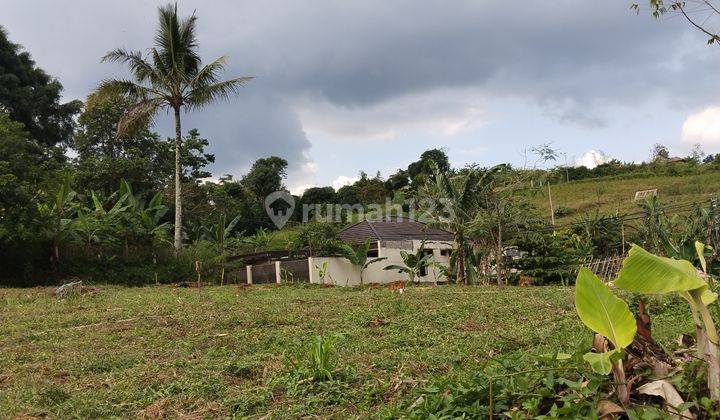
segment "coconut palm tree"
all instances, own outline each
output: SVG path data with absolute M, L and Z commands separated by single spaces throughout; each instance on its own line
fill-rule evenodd
M 429 225 L 447 230 L 453 234 L 455 245 L 453 252 L 453 260 L 455 267 L 457 283 L 468 284 L 469 264 L 473 250 L 473 245 L 469 234 L 473 221 L 486 204 L 485 199 L 488 191 L 492 190 L 494 175 L 504 167 L 500 165 L 484 170 L 473 168 L 453 176 L 440 170 L 435 163 L 431 161 L 430 165 L 433 171 L 432 181 L 425 184 L 420 192 L 420 196 L 430 198 L 432 205 L 428 215 L 432 220 Z
M 129 98 L 133 104 L 124 114 L 118 125 L 118 135 L 127 134 L 150 123 L 159 110 L 172 111 L 175 120 L 175 216 L 174 245 L 177 253 L 181 246 L 182 222 L 181 182 L 181 109 L 194 110 L 221 99 L 227 99 L 252 77 L 242 77 L 221 81 L 220 77 L 227 64 L 227 56 L 222 56 L 203 67 L 199 54 L 196 33 L 197 18 L 194 14 L 187 18 L 178 18 L 176 5 L 169 4 L 159 8 L 159 25 L 155 38 L 155 46 L 149 49 L 147 57 L 139 51 L 130 51 L 120 48 L 109 52 L 103 57 L 102 62 L 116 62 L 128 65 L 133 79 L 107 79 L 101 82 L 96 91 L 98 98 L 117 96 Z

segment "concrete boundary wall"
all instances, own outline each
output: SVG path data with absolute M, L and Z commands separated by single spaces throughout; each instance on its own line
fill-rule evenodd
M 286 282 L 306 282 L 310 281 L 308 259 L 301 260 L 279 261 L 272 261 L 267 263 L 244 266 L 244 272 L 240 277 L 244 280 L 243 282 L 249 284 L 270 284 L 274 283 L 279 284 Z
M 361 284 L 361 277 L 360 268 L 351 264 L 345 257 L 309 257 L 305 259 L 288 261 L 274 261 L 269 263 L 245 266 L 246 272 L 244 276 L 248 284 L 271 283 L 282 283 L 288 281 L 299 282 L 308 281 L 314 284 L 324 284 L 340 286 L 357 286 Z M 378 256 L 386 259 L 370 265 L 362 272 L 362 284 L 370 284 L 374 283 L 385 284 L 409 279 L 405 273 L 400 273 L 395 270 L 383 270 L 387 265 L 404 265 L 400 252 L 416 252 L 422 241 L 414 240 L 412 241 L 403 241 L 378 243 Z M 431 261 L 447 266 L 449 262 L 449 255 L 446 251 L 451 250 L 453 245 L 451 242 L 429 241 L 425 243 L 425 250 L 432 253 Z M 430 265 L 425 276 L 416 278 L 416 280 L 425 283 L 435 283 L 445 281 L 437 267 Z M 324 264 L 327 264 L 327 273 L 324 279 L 319 278 Z M 388 247 L 383 245 L 395 245 L 398 247 Z
M 356 286 L 361 284 L 359 267 L 354 266 L 344 257 L 309 257 L 308 261 L 310 272 L 310 282 L 318 284 L 323 282 L 319 275 L 324 263 L 328 264 L 328 273 L 325 277 L 324 283 L 340 286 Z M 422 241 L 412 241 L 412 250 L 408 241 L 403 241 L 402 248 L 395 248 L 379 247 L 379 256 L 387 259 L 369 265 L 362 274 L 364 284 L 378 283 L 385 284 L 408 279 L 407 275 L 393 270 L 383 270 L 387 265 L 404 265 L 400 252 L 415 252 L 419 247 Z M 442 255 L 441 250 L 452 249 L 452 243 L 444 242 L 433 242 L 427 241 L 424 248 L 433 255 L 431 261 L 445 265 L 449 265 L 449 255 Z M 433 283 L 446 281 L 437 268 L 431 265 L 427 270 L 427 276 L 415 278 L 419 281 Z

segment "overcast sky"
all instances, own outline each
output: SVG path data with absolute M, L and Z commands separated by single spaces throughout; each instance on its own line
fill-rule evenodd
M 363 171 L 386 175 L 408 164 L 427 148 L 445 147 L 455 167 L 474 162 L 484 165 L 506 162 L 523 165 L 523 149 L 546 142 L 566 153 L 569 163 L 593 148 L 625 161 L 645 161 L 654 142 L 666 144 L 673 154 L 685 155 L 693 143 L 702 143 L 707 152 L 720 152 L 720 47 L 705 45 L 706 38 L 677 18 L 654 20 L 644 12 L 638 17 L 624 0 L 480 1 L 262 1 L 179 1 L 180 14 L 198 14 L 201 56 L 207 61 L 225 53 L 231 59 L 227 77 L 250 75 L 257 77 L 235 99 L 187 115 L 184 128 L 197 127 L 210 141 L 217 160 L 212 170 L 216 177 L 228 173 L 240 177 L 257 157 L 279 155 L 291 162 L 287 185 L 295 192 L 312 185 L 341 185 Z M 158 3 L 147 1 L 54 1 L 0 0 L 0 24 L 7 29 L 12 41 L 24 45 L 40 66 L 63 82 L 66 99 L 83 99 L 102 78 L 126 74 L 121 66 L 100 63 L 100 56 L 117 46 L 140 51 L 152 45 Z M 163 134 L 173 134 L 164 115 L 155 128 Z

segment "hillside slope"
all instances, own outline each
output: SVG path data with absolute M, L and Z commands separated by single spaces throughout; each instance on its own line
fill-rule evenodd
M 623 179 L 613 179 L 603 178 L 558 184 L 550 187 L 557 224 L 566 223 L 580 219 L 584 214 L 598 210 L 602 214 L 608 214 L 618 211 L 622 213 L 630 213 L 639 211 L 639 202 L 634 200 L 635 191 L 657 189 L 662 204 L 675 206 L 697 202 L 706 203 L 713 197 L 720 195 L 720 173 L 713 172 L 694 175 L 674 176 L 658 176 Z M 550 216 L 547 186 L 528 191 L 533 201 L 549 220 Z

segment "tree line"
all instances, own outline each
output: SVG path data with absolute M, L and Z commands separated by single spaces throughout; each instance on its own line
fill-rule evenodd
M 335 190 L 330 186 L 310 188 L 297 197 L 293 221 L 287 229 L 277 232 L 263 207 L 266 195 L 283 189 L 289 163 L 279 155 L 259 158 L 239 180 L 226 174 L 213 183 L 208 167 L 216 158 L 206 150 L 210 143 L 196 128 L 182 130 L 179 109 L 193 109 L 232 96 L 249 78 L 220 79 L 228 60 L 223 56 L 205 65 L 199 59 L 194 29 L 198 17 L 179 18 L 173 6 L 160 7 L 156 45 L 146 54 L 116 48 L 103 58 L 128 65 L 132 78 L 104 80 L 84 101 L 61 102 L 62 84 L 39 68 L 21 46 L 10 41 L 6 31 L 0 29 L 0 254 L 0 280 L 5 283 L 32 284 L 57 281 L 68 276 L 89 276 L 97 280 L 136 283 L 174 281 L 194 276 L 194 261 L 203 261 L 205 273 L 225 282 L 229 255 L 275 248 L 295 250 L 308 249 L 318 253 L 342 253 L 345 248 L 338 238 L 339 227 L 354 220 L 350 213 L 338 223 L 316 222 L 300 225 L 303 204 L 358 204 L 363 207 L 390 202 L 404 207 L 408 201 L 448 203 L 455 217 L 449 220 L 437 211 L 445 205 L 420 207 L 432 224 L 452 232 L 458 246 L 446 271 L 449 281 L 506 283 L 522 272 L 537 278 L 539 282 L 567 282 L 579 259 L 616 253 L 623 247 L 621 215 L 587 215 L 580 224 L 555 231 L 524 192 L 529 186 L 612 176 L 643 176 L 648 173 L 676 175 L 699 171 L 715 171 L 720 166 L 715 156 L 704 156 L 697 148 L 689 158 L 673 159 L 662 145 L 654 147 L 652 161 L 638 164 L 613 161 L 594 168 L 557 166 L 552 169 L 514 168 L 508 164 L 487 168 L 474 165 L 453 169 L 444 149 L 425 150 L 416 161 L 385 178 L 361 172 L 355 182 Z M 647 202 L 641 211 L 648 216 L 625 240 L 649 245 L 654 251 L 666 255 L 684 249 L 688 240 L 715 226 L 714 209 L 699 206 L 693 220 L 674 220 L 659 202 Z M 162 109 L 171 110 L 176 118 L 175 136 L 165 137 L 153 130 L 152 119 Z M 545 162 L 555 162 L 558 153 L 545 144 L 532 150 Z M 507 249 L 517 247 L 522 258 L 509 258 Z

